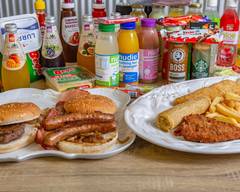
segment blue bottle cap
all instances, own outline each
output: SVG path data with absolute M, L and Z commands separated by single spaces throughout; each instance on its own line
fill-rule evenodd
M 127 23 L 123 23 L 120 25 L 120 29 L 129 30 L 135 30 L 136 28 L 136 23 L 134 22 L 129 22 Z

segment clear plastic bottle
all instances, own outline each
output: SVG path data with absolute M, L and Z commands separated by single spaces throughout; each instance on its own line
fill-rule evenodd
M 1 73 L 2 80 L 2 84 L 4 91 L 5 91 L 18 88 L 26 88 L 30 87 L 30 77 L 28 67 L 26 61 L 26 55 L 25 55 L 20 43 L 19 42 L 17 36 L 17 28 L 16 24 L 10 23 L 5 25 L 5 29 L 7 33 L 6 36 L 4 48 L 3 53 L 3 59 Z
M 95 74 L 95 51 L 96 37 L 96 33 L 95 33 L 93 17 L 90 15 L 84 15 L 82 21 L 82 26 L 81 30 L 79 46 L 77 56 L 77 61 L 78 65 L 83 67 Z
M 220 16 L 218 10 L 218 0 L 208 0 L 207 3 L 207 4 L 204 14 L 206 16 L 214 22 L 216 22 L 219 27 L 220 23 Z
M 112 24 L 107 25 L 99 23 L 99 30 L 96 42 L 95 54 L 96 78 L 96 83 L 97 85 L 110 87 L 115 86 L 119 86 L 119 50 L 118 45 L 117 34 L 115 31 L 115 26 L 116 25 Z

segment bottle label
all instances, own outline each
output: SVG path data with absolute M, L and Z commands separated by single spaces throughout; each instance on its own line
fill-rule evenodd
M 90 57 L 94 56 L 95 52 L 95 39 L 94 25 L 89 23 L 85 23 L 82 28 L 81 39 L 79 47 L 79 51 L 81 55 L 86 56 L 90 56 Z
M 78 46 L 79 42 L 79 29 L 78 20 L 76 16 L 72 16 L 74 17 L 66 17 L 62 19 L 62 36 L 65 42 L 70 45 L 73 46 Z
M 159 56 L 159 49 L 140 49 L 140 63 L 139 61 L 140 67 L 140 79 L 145 80 L 153 80 L 157 79 L 158 75 Z
M 46 34 L 44 34 L 44 37 L 42 49 L 42 56 L 47 59 L 54 59 L 58 57 L 62 54 L 63 50 L 63 49 L 60 38 L 58 34 L 58 31 L 56 26 L 46 26 Z
M 223 38 L 223 42 L 224 44 L 228 44 L 237 45 L 238 43 L 238 36 L 239 32 L 237 31 L 224 31 L 222 32 Z
M 22 50 L 21 46 L 20 45 L 17 41 L 17 38 L 15 34 L 8 34 L 8 41 L 5 46 L 5 48 L 3 52 L 3 67 L 7 69 L 7 70 L 11 70 L 11 71 L 15 70 L 19 70 L 20 69 L 25 65 L 26 61 L 26 57 Z
M 219 46 L 218 53 L 217 62 L 217 66 L 226 67 L 232 67 L 235 63 L 237 51 L 237 46 L 235 45 L 225 44 L 223 44 Z
M 95 56 L 96 62 L 95 60 L 96 70 L 96 84 L 102 86 L 118 86 L 119 84 L 119 54 L 107 55 L 96 54 Z
M 119 58 L 120 76 L 120 82 L 127 83 L 131 83 L 138 82 L 139 78 L 139 55 L 138 53 L 126 54 L 120 53 Z
M 188 45 L 184 44 L 170 44 L 169 53 L 169 73 L 168 77 L 169 82 L 175 83 L 180 82 L 187 80 L 187 74 L 188 56 Z

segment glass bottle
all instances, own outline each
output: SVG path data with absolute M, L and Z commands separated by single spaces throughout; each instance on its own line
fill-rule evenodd
M 30 76 L 28 68 L 26 61 L 26 55 L 25 55 L 20 43 L 19 43 L 17 35 L 17 28 L 16 24 L 10 23 L 5 25 L 5 29 L 7 33 L 6 35 L 4 48 L 3 51 L 3 57 L 1 73 L 3 90 L 5 91 L 18 88 L 26 88 L 30 87 Z
M 220 23 L 220 16 L 218 10 L 218 0 L 208 0 L 207 2 L 207 6 L 205 10 L 204 15 L 206 16 L 214 22 L 216 22 L 219 27 Z
M 191 5 L 190 3 L 188 15 L 202 15 L 202 4 L 200 3 L 192 3 Z
M 144 6 L 140 4 L 135 4 L 133 5 L 132 6 L 132 12 L 130 14 L 131 16 L 138 17 L 139 19 L 139 21 L 137 23 L 137 30 L 139 30 L 140 24 L 140 19 L 148 17 L 147 16 L 147 15 L 144 10 Z
M 169 11 L 169 16 L 172 17 L 176 17 L 185 15 L 185 9 L 184 5 L 171 5 Z
M 65 64 L 63 54 L 63 48 L 59 35 L 57 27 L 55 23 L 56 23 L 55 17 L 47 17 L 46 22 L 46 27 L 44 35 L 42 50 L 43 64 L 43 66 L 48 68 L 55 67 L 61 67 L 65 66 Z

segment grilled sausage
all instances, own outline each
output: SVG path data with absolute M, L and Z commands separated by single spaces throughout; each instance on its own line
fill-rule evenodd
M 75 123 L 79 125 L 83 124 L 100 123 L 110 122 L 114 121 L 114 115 L 101 113 L 102 112 L 94 112 L 96 113 L 87 114 L 77 113 L 73 113 L 57 116 L 56 116 L 52 118 L 47 118 L 44 123 L 44 126 L 46 130 L 51 130 L 56 129 L 62 127 L 67 123 L 77 122 Z
M 103 133 L 107 133 L 116 130 L 116 123 L 114 122 L 110 122 L 112 123 L 105 123 L 91 124 L 87 124 L 80 126 L 65 128 L 57 130 L 47 135 L 44 139 L 44 145 L 50 147 L 54 147 L 60 141 L 62 141 L 76 135 L 93 132 L 97 131 Z

